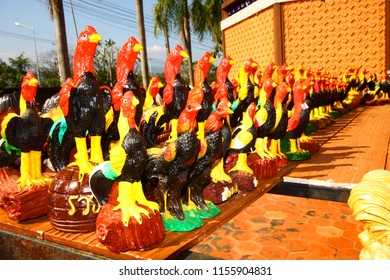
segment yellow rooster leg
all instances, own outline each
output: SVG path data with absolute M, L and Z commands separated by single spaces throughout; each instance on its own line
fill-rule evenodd
M 174 220 L 175 218 L 176 217 L 172 215 L 168 209 L 166 204 L 167 200 L 167 191 L 165 191 L 164 194 L 164 217 L 166 221 L 171 220 L 171 219 Z
M 216 183 L 219 181 L 222 182 L 227 182 L 232 183 L 232 181 L 231 177 L 227 174 L 225 172 L 222 159 L 219 159 L 218 161 L 213 164 L 212 169 L 210 175 L 213 182 Z
M 263 140 L 263 149 L 270 159 L 274 159 L 275 157 L 275 156 L 268 148 L 268 137 L 264 137 Z
M 94 167 L 89 161 L 89 158 L 87 149 L 86 138 L 82 137 L 84 138 L 75 137 L 76 147 L 77 151 L 74 157 L 75 157 L 75 162 L 70 163 L 69 166 L 78 166 L 79 168 L 79 181 L 81 182 L 83 179 L 85 174 L 90 174 L 92 171 Z
M 269 159 L 271 158 L 264 149 L 264 139 L 262 138 L 257 138 L 256 140 L 255 147 L 255 151 L 258 156 L 262 159 Z
M 272 154 L 276 155 L 278 154 L 277 147 L 277 140 L 271 139 L 270 147 L 269 149 Z
M 41 169 L 42 164 L 41 159 L 41 151 L 31 151 L 30 154 L 30 166 L 32 181 L 37 184 L 42 185 L 43 185 L 52 180 L 52 178 L 47 177 L 42 174 Z
M 204 133 L 205 129 L 204 131 L 205 123 L 203 122 L 198 122 L 198 128 L 197 137 L 199 140 L 203 140 L 204 138 Z
M 254 174 L 252 169 L 247 165 L 247 154 L 245 153 L 239 153 L 238 156 L 238 158 L 235 166 L 229 170 L 229 172 L 236 171 L 243 171 L 248 173 L 252 175 L 253 174 Z
M 297 146 L 297 140 L 295 139 L 290 139 L 290 152 L 292 153 L 296 153 L 298 149 Z
M 140 204 L 146 206 L 156 213 L 157 212 L 160 210 L 158 203 L 151 201 L 147 200 L 143 191 L 143 189 L 141 181 L 138 181 L 133 183 L 133 192 L 135 197 L 135 201 L 136 201 Z
M 121 181 L 118 185 L 118 196 L 117 201 L 118 199 L 119 204 L 113 208 L 114 211 L 121 210 L 122 214 L 122 220 L 123 224 L 127 227 L 131 217 L 135 218 L 139 224 L 142 224 L 142 218 L 141 214 L 144 214 L 149 217 L 149 212 L 144 208 L 137 206 L 136 204 L 135 195 L 136 197 L 135 190 L 133 183 Z
M 20 173 L 21 175 L 17 181 L 17 184 L 19 184 L 19 187 L 22 188 L 27 187 L 31 188 L 33 187 L 33 183 L 31 179 L 31 175 L 30 166 L 31 166 L 30 159 L 30 154 L 28 153 L 22 152 L 21 155 L 21 162 Z
M 177 139 L 178 135 L 177 128 L 178 119 L 172 119 L 171 122 L 171 126 L 170 124 L 171 128 L 170 137 L 167 141 L 169 144 L 169 142 L 173 142 Z
M 101 136 L 91 136 L 91 155 L 90 160 L 91 162 L 99 164 L 103 162 L 104 161 L 102 152 L 101 143 Z

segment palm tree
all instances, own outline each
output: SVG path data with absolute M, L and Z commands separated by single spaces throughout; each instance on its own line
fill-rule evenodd
M 159 0 L 154 9 L 155 29 L 155 36 L 159 30 L 164 33 L 167 53 L 169 53 L 169 32 L 172 32 L 173 28 L 177 30 L 179 34 L 183 45 L 189 56 L 188 67 L 190 79 L 190 83 L 193 84 L 193 67 L 192 58 L 191 35 L 191 28 L 201 41 L 208 32 L 216 44 L 215 49 L 215 54 L 221 49 L 222 43 L 220 24 L 222 16 L 221 11 L 221 6 L 224 1 L 222 0 L 194 0 L 190 1 L 184 0 L 177 1 L 171 0 Z
M 55 25 L 56 41 L 56 47 L 58 63 L 59 68 L 60 80 L 61 83 L 64 83 L 68 77 L 70 77 L 71 73 L 70 68 L 68 48 L 67 42 L 65 21 L 63 8 L 63 4 L 62 0 L 49 0 L 49 6 L 51 15 L 54 20 Z
M 154 10 L 155 26 L 155 31 L 160 29 L 164 32 L 165 36 L 167 52 L 169 48 L 169 36 L 168 34 L 171 30 L 171 25 L 179 32 L 182 43 L 185 49 L 189 56 L 188 67 L 190 79 L 190 82 L 193 86 L 193 68 L 192 57 L 190 27 L 190 15 L 187 0 L 176 1 L 170 0 L 159 0 Z
M 171 28 L 172 30 L 172 19 L 173 17 L 169 9 L 165 8 L 168 7 L 174 4 L 173 0 L 164 0 L 162 1 L 158 1 L 158 2 L 154 7 L 154 19 L 155 23 L 154 34 L 157 37 L 158 32 L 162 31 L 164 35 L 165 42 L 166 54 L 168 55 L 170 51 L 169 35 Z M 168 2 L 172 2 L 173 3 L 166 3 Z
M 202 40 L 204 34 L 208 32 L 211 36 L 216 45 L 215 46 L 214 57 L 222 50 L 222 34 L 221 25 L 222 15 L 222 11 L 221 7 L 225 0 L 205 0 L 204 3 L 205 11 L 208 16 L 204 18 L 205 17 L 198 17 L 202 22 L 206 22 L 207 24 L 206 28 L 202 31 L 205 33 L 198 33 L 199 39 Z M 194 30 L 202 30 L 200 27 L 194 27 Z

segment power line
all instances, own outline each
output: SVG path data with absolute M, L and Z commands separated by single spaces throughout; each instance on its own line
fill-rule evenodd
M 92 3 L 82 0 L 77 1 L 79 2 L 72 1 L 74 8 L 76 14 L 82 17 L 96 21 L 128 31 L 130 29 L 123 27 L 125 26 L 131 28 L 132 24 L 136 32 L 137 31 L 136 22 L 136 13 L 128 8 L 111 3 L 105 3 L 108 1 L 103 1 L 98 5 L 89 5 Z M 206 39 L 202 41 L 192 40 L 192 45 L 201 49 L 208 50 L 213 49 L 214 43 L 210 40 Z M 152 16 L 145 14 L 145 29 L 147 34 L 154 37 L 154 20 Z M 70 12 L 70 1 L 64 1 L 64 7 L 66 11 Z M 171 38 L 172 38 L 180 42 L 180 38 L 172 35 Z M 191 34 L 196 38 L 198 36 L 195 34 Z M 99 14 L 99 17 L 95 16 Z
M 0 35 L 13 38 L 21 39 L 30 41 L 34 39 L 33 38 L 32 36 L 17 34 L 19 33 L 14 33 L 0 30 Z M 55 40 L 46 39 L 44 38 L 36 37 L 36 41 L 38 41 L 44 43 L 55 44 Z

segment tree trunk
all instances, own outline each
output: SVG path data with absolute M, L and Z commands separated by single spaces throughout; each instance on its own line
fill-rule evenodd
M 145 28 L 144 21 L 143 4 L 143 0 L 136 0 L 136 10 L 137 18 L 138 34 L 142 47 L 143 45 L 143 50 L 141 50 L 141 63 L 142 75 L 143 85 L 146 90 L 148 86 L 149 77 L 148 68 L 147 48 L 146 43 Z
M 164 31 L 165 45 L 167 56 L 169 55 L 170 51 L 169 35 L 169 31 L 167 25 L 167 20 L 165 20 Z
M 184 46 L 189 56 L 188 66 L 190 82 L 191 85 L 194 85 L 192 57 L 191 37 L 190 32 L 190 27 L 189 16 L 188 5 L 187 0 L 186 0 L 184 5 L 185 5 L 184 9 L 185 13 L 183 17 L 183 32 L 182 37 Z
M 58 63 L 60 79 L 61 83 L 65 82 L 67 78 L 71 76 L 68 48 L 67 42 L 65 21 L 63 8 L 63 4 L 62 0 L 50 0 L 50 7 L 51 7 L 55 25 L 56 41 L 56 47 Z

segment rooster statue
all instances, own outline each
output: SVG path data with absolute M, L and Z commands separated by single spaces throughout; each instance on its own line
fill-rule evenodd
M 187 103 L 191 100 L 196 99 L 200 103 L 202 107 L 198 113 L 197 117 L 198 129 L 198 137 L 201 141 L 204 137 L 204 128 L 205 122 L 207 118 L 210 114 L 212 110 L 213 99 L 214 99 L 211 87 L 209 86 L 206 78 L 210 68 L 215 59 L 210 52 L 205 52 L 196 65 L 194 73 L 194 87 L 189 93 Z
M 257 130 L 257 137 L 255 147 L 255 151 L 258 155 L 262 159 L 275 157 L 268 151 L 268 135 L 275 125 L 276 119 L 276 113 L 273 104 L 269 101 L 274 88 L 278 85 L 270 78 L 264 82 L 259 94 L 259 108 L 256 113 L 254 119 L 254 124 Z
M 182 199 L 182 192 L 187 184 L 190 169 L 197 159 L 200 148 L 200 142 L 196 134 L 197 123 L 196 119 L 198 112 L 201 108 L 200 104 L 194 101 L 190 101 L 179 116 L 177 129 L 178 135 L 175 141 L 169 141 L 165 147 L 157 147 L 148 149 L 149 161 L 145 169 L 145 174 L 149 180 L 157 177 L 158 181 L 155 191 L 155 197 L 160 206 L 160 211 L 163 212 L 163 220 L 166 229 L 174 231 L 188 231 L 203 225 L 203 219 L 189 215 L 183 210 Z
M 216 91 L 214 95 L 214 104 L 215 108 L 218 104 L 218 103 L 224 99 L 228 99 L 228 101 L 232 104 L 233 104 L 235 97 L 234 91 L 234 87 L 230 80 L 229 80 L 228 76 L 232 66 L 236 64 L 236 60 L 235 62 L 231 57 L 227 55 L 226 57 L 222 59 L 217 68 L 216 73 Z
M 249 191 L 258 185 L 252 169 L 248 166 L 247 157 L 248 153 L 253 151 L 255 145 L 257 132 L 253 122 L 254 117 L 257 109 L 256 104 L 252 102 L 244 113 L 240 125 L 236 127 L 233 131 L 230 145 L 224 156 L 225 168 L 232 179 L 238 186 L 239 190 Z
M 60 124 L 55 124 L 55 127 L 61 127 L 52 134 L 53 138 L 64 136 L 64 131 L 68 131 L 75 139 L 76 147 L 75 161 L 69 164 L 72 166 L 78 166 L 80 180 L 81 182 L 85 174 L 89 174 L 92 170 L 94 166 L 91 162 L 97 164 L 103 162 L 103 155 L 101 145 L 101 139 L 105 126 L 105 114 L 103 104 L 103 96 L 99 86 L 96 80 L 93 61 L 97 46 L 102 39 L 92 26 L 86 26 L 77 39 L 77 43 L 74 54 L 73 73 L 73 79 L 69 78 L 62 86 L 59 99 L 59 104 L 62 110 L 64 117 Z M 91 139 L 90 146 L 90 156 L 88 155 L 86 132 Z M 61 155 L 50 153 L 52 158 Z M 58 145 L 68 143 L 60 140 Z M 54 152 L 61 152 L 61 149 L 54 149 Z
M 134 37 L 129 37 L 127 41 L 122 46 L 118 54 L 116 65 L 116 83 L 111 91 L 106 87 L 102 87 L 103 99 L 104 101 L 104 97 L 111 97 L 109 105 L 113 104 L 107 109 L 105 108 L 105 130 L 102 139 L 102 146 L 104 158 L 108 160 L 109 156 L 110 144 L 119 140 L 118 126 L 117 126 L 122 97 L 124 92 L 131 89 L 141 103 L 137 105 L 136 123 L 138 123 L 142 114 L 142 102 L 145 98 L 144 90 L 140 86 L 138 80 L 134 78 L 133 69 L 137 56 L 142 47 Z M 107 102 L 103 102 L 106 107 Z
M 364 222 L 364 231 L 359 234 L 359 238 L 363 246 L 359 258 L 363 260 L 390 260 L 390 246 L 389 242 L 390 238 L 390 171 L 380 169 L 373 170 L 365 174 L 359 183 L 352 188 L 348 201 L 348 205 L 352 208 L 355 220 Z
M 1 124 L 5 116 L 11 113 L 16 113 L 14 114 L 20 115 L 19 101 L 20 99 L 20 91 L 14 91 L 10 93 L 6 93 L 2 92 L 4 94 L 0 98 L 0 130 L 1 128 Z M 0 136 L 0 168 L 13 167 L 17 165 L 16 162 L 20 157 L 20 150 L 7 144 L 5 140 Z
M 206 203 L 203 194 L 205 187 L 209 184 L 211 169 L 215 161 L 221 158 L 223 154 L 224 146 L 229 143 L 224 143 L 223 133 L 224 119 L 232 113 L 229 102 L 226 100 L 219 103 L 218 107 L 210 114 L 205 123 L 205 137 L 201 141 L 201 148 L 196 162 L 192 165 L 187 183 L 189 191 L 189 201 L 186 209 L 190 210 L 194 209 L 195 214 L 203 218 L 210 218 L 215 216 L 220 213 L 220 209 L 211 202 Z
M 237 73 L 237 77 L 236 78 L 238 82 L 238 105 L 234 112 L 230 117 L 230 124 L 232 128 L 236 127 L 240 123 L 243 116 L 250 103 L 254 102 L 257 103 L 257 99 L 255 102 L 255 92 L 254 75 L 259 65 L 251 58 L 250 58 L 242 65 Z
M 148 87 L 146 91 L 146 96 L 143 111 L 144 112 L 162 103 L 162 98 L 160 95 L 160 89 L 164 87 L 164 86 L 159 78 L 155 76 L 153 76 L 150 81 Z
M 293 100 L 294 104 L 293 111 L 291 116 L 288 120 L 286 135 L 290 140 L 290 151 L 285 154 L 289 160 L 299 160 L 308 159 L 312 156 L 309 151 L 301 149 L 299 139 L 302 135 L 308 124 L 310 119 L 310 100 L 306 99 L 309 93 L 310 85 L 305 82 L 309 80 L 299 78 L 294 84 L 293 89 Z
M 138 130 L 135 120 L 136 113 L 139 102 L 132 91 L 128 91 L 121 97 L 121 108 L 118 120 L 118 126 L 120 135 L 120 139 L 112 148 L 110 152 L 110 160 L 106 161 L 95 167 L 90 176 L 90 183 L 91 189 L 99 204 L 103 206 L 101 213 L 104 212 L 103 216 L 118 215 L 115 213 L 109 213 L 120 211 L 121 215 L 121 221 L 126 228 L 131 224 L 131 218 L 134 218 L 137 223 L 141 225 L 147 220 L 152 218 L 151 211 L 155 216 L 159 209 L 159 205 L 146 199 L 141 181 L 141 177 L 147 162 L 148 158 L 145 140 Z M 113 191 L 114 185 L 117 186 L 117 192 Z M 107 209 L 103 208 L 108 203 Z M 101 233 L 104 236 L 104 229 Z M 106 242 L 116 242 L 107 240 Z
M 120 102 L 124 92 L 131 90 L 139 101 L 138 106 L 137 104 L 135 120 L 138 126 L 143 112 L 143 107 L 145 102 L 146 94 L 145 89 L 140 86 L 139 82 L 135 76 L 133 70 L 138 54 L 143 48 L 134 37 L 130 37 L 123 45 L 120 50 L 118 54 L 116 68 L 116 77 L 117 81 L 112 91 L 112 96 L 114 108 L 115 111 L 119 110 L 121 102 Z
M 233 182 L 230 176 L 225 172 L 223 159 L 226 152 L 229 147 L 231 138 L 231 129 L 228 123 L 229 116 L 223 120 L 223 128 L 222 126 L 221 131 L 223 142 L 223 148 L 220 157 L 216 160 L 214 162 L 211 168 L 210 177 L 210 183 L 205 187 L 203 195 L 205 199 L 209 200 L 216 204 L 218 204 L 227 200 L 237 192 L 237 187 Z M 216 82 L 214 83 L 215 89 L 214 100 L 213 107 L 218 107 L 218 104 L 225 103 L 232 109 L 235 103 L 235 88 L 229 79 L 228 76 L 232 66 L 237 63 L 228 55 L 222 59 L 217 68 L 216 73 Z
M 189 57 L 187 53 L 183 49 L 180 45 L 176 45 L 171 51 L 167 57 L 164 67 L 164 72 L 166 83 L 163 92 L 163 98 L 165 105 L 165 112 L 170 122 L 171 133 L 170 134 L 170 139 L 167 141 L 175 141 L 177 137 L 177 125 L 178 119 L 186 104 L 188 96 L 188 90 L 187 86 L 183 80 L 180 75 L 180 69 L 183 59 Z
M 28 187 L 31 188 L 38 185 L 44 185 L 52 180 L 51 178 L 44 176 L 41 169 L 42 165 L 41 158 L 43 147 L 47 139 L 48 134 L 53 121 L 49 118 L 41 118 L 38 113 L 34 105 L 36 95 L 38 86 L 38 81 L 32 72 L 28 71 L 22 81 L 19 105 L 20 111 L 19 115 L 15 113 L 10 113 L 5 116 L 1 123 L 1 136 L 5 141 L 5 145 L 18 149 L 21 153 L 20 178 L 16 181 L 20 188 Z
M 284 166 L 288 161 L 286 155 L 282 152 L 280 143 L 282 138 L 285 136 L 287 128 L 288 122 L 288 118 L 287 105 L 291 99 L 291 88 L 287 82 L 282 82 L 277 85 L 274 100 L 274 106 L 276 114 L 276 120 L 275 125 L 268 136 L 271 141 L 269 149 L 272 154 L 276 156 L 277 160 L 277 166 L 280 167 Z M 287 101 L 284 100 L 287 98 Z

